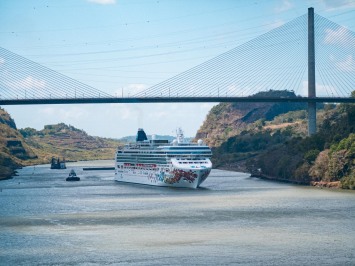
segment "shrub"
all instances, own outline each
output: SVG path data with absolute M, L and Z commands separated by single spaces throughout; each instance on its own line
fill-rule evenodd
M 314 163 L 316 159 L 320 152 L 318 149 L 312 149 L 314 150 L 309 150 L 309 151 L 305 153 L 304 158 L 307 162 L 311 164 L 312 163 Z

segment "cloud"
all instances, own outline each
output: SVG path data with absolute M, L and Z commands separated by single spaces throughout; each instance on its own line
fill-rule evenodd
M 25 78 L 24 79 L 8 83 L 7 85 L 12 88 L 15 89 L 42 89 L 46 87 L 46 81 L 34 78 L 35 77 L 29 76 Z
M 115 111 L 116 114 L 119 114 L 121 119 L 129 121 L 135 121 L 140 119 L 143 118 L 143 113 L 139 105 L 131 104 L 124 104 L 118 105 L 112 104 L 110 108 L 111 108 L 111 111 Z M 106 114 L 109 115 L 109 113 Z
M 324 7 L 328 9 L 325 11 L 329 11 L 333 10 L 338 9 L 350 8 L 355 7 L 355 2 L 352 0 L 323 0 L 321 1 Z
M 274 8 L 275 12 L 279 13 L 282 12 L 286 11 L 292 8 L 293 8 L 294 4 L 289 0 L 283 0 L 280 5 Z
M 130 84 L 122 88 L 117 89 L 114 91 L 114 95 L 118 97 L 122 97 L 134 96 L 134 95 L 143 91 L 148 88 L 146 84 L 134 83 L 132 84 Z
M 334 44 L 351 45 L 355 45 L 355 38 L 349 31 L 349 30 L 343 27 L 339 27 L 338 29 L 334 30 L 329 28 L 325 30 L 325 36 L 324 43 L 329 44 Z
M 82 107 L 70 106 L 65 107 L 67 108 L 57 107 L 50 107 L 40 108 L 39 112 L 41 116 L 45 116 L 44 119 L 45 121 L 47 116 L 48 117 L 60 117 L 61 121 L 57 121 L 59 122 L 57 123 L 62 122 L 68 123 L 68 121 L 72 121 L 74 120 L 81 119 L 85 116 L 88 117 L 88 112 Z
M 99 4 L 103 5 L 116 4 L 116 0 L 88 0 L 88 2 Z
M 335 64 L 338 69 L 345 72 L 354 72 L 355 70 L 355 62 L 352 56 L 353 55 L 348 55 L 344 61 L 336 62 Z
M 219 103 L 201 103 L 199 106 L 200 111 L 204 112 L 208 112 L 212 107 L 218 104 Z
M 240 87 L 234 84 L 230 84 L 232 85 L 227 86 L 227 89 L 225 93 L 227 97 L 228 96 L 233 95 L 235 95 L 235 92 L 240 89 Z M 220 95 L 223 96 L 226 96 L 225 95 Z
M 5 63 L 5 59 L 4 59 L 0 57 L 0 65 Z
M 285 24 L 286 23 L 282 20 L 276 20 L 271 24 L 267 25 L 267 29 L 270 30 L 272 30 L 281 26 Z
M 316 83 L 316 96 L 337 96 L 333 94 L 337 92 L 336 88 L 330 85 L 326 85 L 318 83 Z M 301 96 L 308 96 L 308 81 L 303 81 L 302 84 L 302 86 L 299 93 L 300 93 Z

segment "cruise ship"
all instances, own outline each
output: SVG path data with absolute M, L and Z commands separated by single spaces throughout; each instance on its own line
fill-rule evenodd
M 196 143 L 189 143 L 185 141 L 183 131 L 179 128 L 177 131 L 177 137 L 171 143 L 167 140 L 159 140 L 153 135 L 151 140 L 148 140 L 145 131 L 140 128 L 137 133 L 136 142 L 127 144 L 122 149 L 118 149 L 116 153 L 115 168 L 115 180 L 121 182 L 125 182 L 159 186 L 193 188 L 198 188 L 206 179 L 210 173 L 212 166 L 210 159 L 212 155 L 211 149 L 200 140 Z

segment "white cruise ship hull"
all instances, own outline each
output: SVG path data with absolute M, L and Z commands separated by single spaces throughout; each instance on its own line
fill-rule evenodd
M 116 169 L 115 180 L 119 182 L 123 182 L 158 186 L 169 187 L 192 188 L 198 188 L 205 180 L 211 171 L 211 167 L 203 166 L 199 168 L 173 167 L 169 169 L 160 168 L 158 171 L 141 169 L 124 169 L 120 170 Z

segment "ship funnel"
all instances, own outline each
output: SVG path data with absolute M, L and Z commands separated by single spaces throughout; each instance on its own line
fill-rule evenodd
M 147 140 L 147 138 L 146 134 L 142 128 L 139 128 L 136 136 L 136 140 L 137 142 L 139 141 L 143 141 Z

